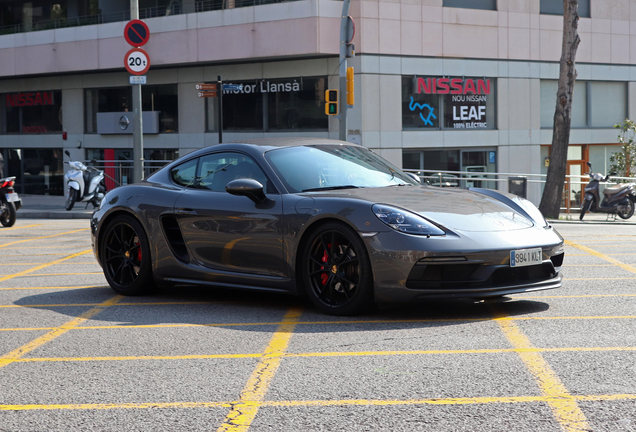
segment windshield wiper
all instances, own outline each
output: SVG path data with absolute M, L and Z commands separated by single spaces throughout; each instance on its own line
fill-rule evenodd
M 359 188 L 359 186 L 351 185 L 341 185 L 339 186 L 332 186 L 313 188 L 307 189 L 300 191 L 303 192 L 320 191 L 333 190 L 346 189 L 355 188 Z

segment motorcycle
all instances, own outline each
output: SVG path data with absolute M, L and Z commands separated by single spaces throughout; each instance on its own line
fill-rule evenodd
M 94 167 L 88 167 L 79 161 L 63 162 L 69 165 L 73 169 L 68 170 L 64 176 L 65 189 L 66 195 L 65 208 L 70 211 L 74 206 L 75 202 L 87 202 L 86 207 L 91 202 L 95 208 L 99 206 L 105 194 L 105 187 L 103 184 L 104 177 L 104 172 Z M 70 158 L 70 153 L 65 150 L 65 154 Z
M 590 173 L 586 173 L 590 176 L 590 181 L 584 188 L 585 196 L 582 202 L 580 217 L 581 221 L 588 210 L 594 213 L 605 213 L 617 215 L 623 219 L 629 219 L 634 213 L 636 206 L 636 191 L 633 184 L 620 184 L 606 187 L 603 191 L 603 199 L 601 200 L 599 195 L 600 183 L 609 181 L 610 176 L 616 176 L 615 171 L 606 176 L 599 173 L 592 173 L 592 166 L 590 162 L 586 162 L 590 169 Z
M 14 190 L 13 187 L 15 183 L 15 177 L 0 178 L 0 223 L 6 227 L 10 227 L 14 225 L 17 217 L 17 212 L 22 206 L 22 202 L 18 195 Z

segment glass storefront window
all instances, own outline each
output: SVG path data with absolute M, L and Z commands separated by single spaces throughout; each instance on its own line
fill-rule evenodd
M 56 91 L 38 91 L 30 92 L 10 93 L 3 95 L 2 113 L 3 121 L 2 133 L 7 134 L 17 133 L 24 134 L 58 133 L 63 130 L 62 121 L 62 92 L 58 90 Z
M 227 82 L 224 84 L 236 84 L 244 86 L 241 91 L 224 91 L 223 96 L 223 131 L 241 131 L 328 130 L 328 119 L 324 112 L 324 94 L 327 87 L 327 77 L 297 77 L 291 78 L 263 79 Z M 217 131 L 218 98 L 207 98 L 207 132 Z
M 402 121 L 404 130 L 412 129 L 447 130 L 489 130 L 496 129 L 496 105 L 495 79 L 482 78 L 420 77 L 402 76 Z
M 97 133 L 97 113 L 108 112 L 133 112 L 132 93 L 132 87 L 118 87 L 99 89 L 85 89 L 85 133 Z M 142 86 L 142 111 L 159 111 L 159 133 L 178 132 L 178 88 L 176 84 L 168 84 L 166 85 Z

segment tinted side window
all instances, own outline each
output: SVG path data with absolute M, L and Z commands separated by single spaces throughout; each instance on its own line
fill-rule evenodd
M 266 176 L 257 164 L 248 156 L 238 153 L 225 152 L 212 154 L 201 157 L 201 161 L 198 174 L 197 187 L 201 189 L 208 189 L 217 192 L 225 192 L 225 187 L 230 181 L 241 178 L 248 178 L 253 179 L 262 184 L 266 193 L 276 193 Z
M 474 9 L 497 10 L 496 5 L 496 0 L 443 0 L 443 7 L 467 8 Z
M 173 168 L 171 171 L 171 176 L 174 182 L 182 186 L 193 186 L 195 178 L 198 160 L 200 159 L 196 158 L 197 159 L 190 160 Z

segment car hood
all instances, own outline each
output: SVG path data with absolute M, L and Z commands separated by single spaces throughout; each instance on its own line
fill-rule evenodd
M 496 199 L 483 194 L 463 189 L 451 188 L 442 188 L 427 186 L 394 186 L 390 187 L 349 189 L 327 192 L 331 195 L 360 199 L 375 203 L 395 206 L 415 212 L 440 225 L 453 230 L 469 232 L 492 232 L 525 229 L 534 226 L 534 222 L 526 216 Z

